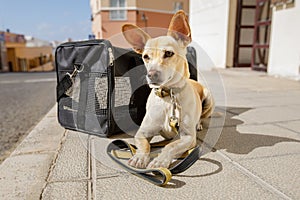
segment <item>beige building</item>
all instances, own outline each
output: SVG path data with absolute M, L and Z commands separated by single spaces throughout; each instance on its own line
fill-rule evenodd
M 109 38 L 121 32 L 121 28 L 124 23 L 132 23 L 137 25 L 141 27 L 156 27 L 167 28 L 169 24 L 170 20 L 172 16 L 176 11 L 181 9 L 188 13 L 189 13 L 189 0 L 124 0 L 90 0 L 91 9 L 92 13 L 91 20 L 92 18 L 92 31 L 97 39 L 104 38 Z
M 300 4 L 299 0 L 220 0 L 216 1 L 210 0 L 190 0 L 190 23 L 192 31 L 193 41 L 199 45 L 212 62 L 208 62 L 201 66 L 202 58 L 197 58 L 202 69 L 233 67 L 250 67 L 255 70 L 266 71 L 268 74 L 289 77 L 300 81 Z
M 0 47 L 1 52 L 0 57 L 0 71 L 20 72 L 25 71 L 32 71 L 33 69 L 43 65 L 47 63 L 52 62 L 53 59 L 52 54 L 52 47 L 50 44 L 46 45 L 40 45 L 36 46 L 32 45 L 29 47 L 26 42 L 25 36 L 21 34 L 17 34 L 8 32 L 0 32 L 1 38 L 0 44 L 1 48 Z

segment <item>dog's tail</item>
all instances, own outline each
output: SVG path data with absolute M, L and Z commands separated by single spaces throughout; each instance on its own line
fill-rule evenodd
M 206 88 L 204 88 L 203 91 L 202 107 L 202 111 L 201 118 L 209 118 L 212 114 L 214 110 L 215 106 L 215 103 L 212 95 L 210 91 Z

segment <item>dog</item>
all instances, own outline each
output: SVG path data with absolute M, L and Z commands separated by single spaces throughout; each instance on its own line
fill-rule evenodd
M 201 123 L 201 119 L 210 117 L 214 109 L 214 102 L 211 94 L 209 90 L 196 81 L 189 79 L 190 74 L 186 57 L 186 48 L 192 40 L 190 27 L 184 11 L 178 11 L 172 18 L 166 36 L 161 36 L 152 38 L 140 28 L 132 24 L 124 24 L 122 27 L 122 33 L 127 41 L 137 53 L 141 54 L 147 71 L 146 77 L 148 84 L 152 89 L 147 101 L 146 108 L 146 113 L 140 127 L 137 132 L 134 138 L 137 149 L 136 153 L 128 162 L 129 165 L 137 168 L 157 168 L 161 167 L 168 168 L 174 159 L 178 157 L 188 150 L 196 146 L 196 136 L 197 128 Z M 150 141 L 155 135 L 160 135 L 167 139 L 175 139 L 165 146 L 157 157 L 150 161 Z

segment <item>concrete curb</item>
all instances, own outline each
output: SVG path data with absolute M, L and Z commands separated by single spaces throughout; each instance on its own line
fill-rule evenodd
M 62 139 L 65 133 L 65 129 L 61 127 L 57 122 L 56 111 L 56 106 L 54 106 L 29 134 L 8 158 L 4 160 L 0 167 L 0 184 L 2 188 L 0 191 L 0 199 L 39 199 L 46 182 L 52 163 L 55 159 L 58 153 Z

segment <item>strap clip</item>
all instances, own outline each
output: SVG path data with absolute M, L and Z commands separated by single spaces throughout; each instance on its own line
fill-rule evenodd
M 72 79 L 79 73 L 83 71 L 84 67 L 84 65 L 82 64 L 74 64 L 74 69 L 72 73 L 71 74 L 68 72 L 65 74 L 67 75 Z
M 82 64 L 74 64 L 74 69 L 72 73 L 71 74 L 68 72 L 66 73 L 67 77 L 66 75 L 65 79 L 70 79 L 68 88 L 65 90 L 65 94 L 68 96 L 72 96 L 73 91 L 74 79 L 78 73 L 82 72 L 84 68 L 84 65 Z

